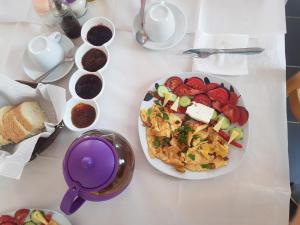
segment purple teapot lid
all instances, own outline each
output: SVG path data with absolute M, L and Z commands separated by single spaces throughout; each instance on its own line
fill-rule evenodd
M 110 142 L 100 137 L 88 137 L 81 139 L 71 145 L 65 157 L 63 166 L 64 170 L 64 175 L 67 182 L 70 187 L 75 187 L 83 191 L 87 191 L 100 190 L 104 188 L 110 184 L 114 179 L 116 175 L 118 168 L 118 157 L 115 149 Z

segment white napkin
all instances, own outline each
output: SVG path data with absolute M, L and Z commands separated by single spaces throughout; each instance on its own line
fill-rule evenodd
M 193 71 L 201 71 L 215 74 L 224 75 L 244 75 L 248 74 L 247 55 L 223 54 L 215 54 L 217 55 L 212 55 L 207 58 L 193 58 Z M 215 48 L 219 49 L 238 48 L 244 48 L 248 46 L 248 36 L 246 35 L 221 34 L 217 35 L 213 35 L 200 32 L 197 32 L 195 36 L 194 48 Z
M 33 89 L 28 86 L 12 80 L 5 76 L 0 75 L 0 107 L 7 105 L 16 105 L 27 100 L 34 100 L 38 101 L 42 109 L 44 110 L 48 120 L 45 124 L 46 128 L 45 132 L 39 134 L 25 140 L 17 144 L 13 144 L 6 146 L 0 147 L 0 175 L 15 179 L 19 179 L 25 166 L 30 159 L 36 143 L 40 137 L 49 137 L 54 131 L 54 126 L 58 124 L 62 120 L 65 109 L 66 101 L 66 94 L 65 89 L 57 86 L 39 84 L 37 88 Z
M 281 34 L 286 32 L 285 9 L 285 0 L 201 0 L 201 7 L 198 28 L 205 32 L 213 34 L 225 33 L 236 34 Z

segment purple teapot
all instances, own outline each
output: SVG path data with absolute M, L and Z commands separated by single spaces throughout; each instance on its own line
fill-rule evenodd
M 135 163 L 132 148 L 125 138 L 118 133 L 105 130 L 94 130 L 85 133 L 71 144 L 65 156 L 63 163 L 63 169 L 64 177 L 69 187 L 62 200 L 60 208 L 65 214 L 70 215 L 80 208 L 86 200 L 93 201 L 102 201 L 111 199 L 122 192 L 129 184 L 132 178 Z

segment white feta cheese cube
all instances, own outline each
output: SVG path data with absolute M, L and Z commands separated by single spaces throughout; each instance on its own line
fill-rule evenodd
M 187 109 L 186 113 L 192 118 L 196 120 L 200 121 L 207 124 L 209 123 L 213 115 L 214 111 L 214 109 L 202 104 L 194 102 L 192 102 L 192 106 L 191 104 Z

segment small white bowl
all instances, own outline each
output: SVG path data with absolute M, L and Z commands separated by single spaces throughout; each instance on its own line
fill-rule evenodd
M 68 102 L 67 100 L 66 108 L 63 119 L 63 121 L 66 127 L 72 131 L 79 132 L 84 132 L 92 129 L 95 125 L 99 119 L 99 116 L 100 112 L 99 107 L 96 101 L 94 100 L 80 100 L 75 98 L 71 98 Z M 80 103 L 88 104 L 90 105 L 94 108 L 96 112 L 96 116 L 94 121 L 90 126 L 83 128 L 79 128 L 74 125 L 72 121 L 71 116 L 72 110 L 75 105 L 79 104 Z
M 103 77 L 101 73 L 95 72 L 88 72 L 79 69 L 74 73 L 72 75 L 69 81 L 69 90 L 72 96 L 72 97 L 76 98 L 80 100 L 95 100 L 99 98 L 102 94 L 105 87 L 105 82 Z M 75 87 L 78 80 L 85 75 L 92 75 L 96 76 L 101 80 L 102 86 L 101 90 L 100 91 L 94 98 L 90 99 L 84 99 L 79 96 L 78 95 L 76 92 Z
M 109 28 L 112 32 L 112 36 L 110 40 L 103 44 L 105 46 L 109 46 L 112 42 L 114 38 L 115 34 L 115 27 L 113 23 L 113 22 L 106 18 L 102 17 L 94 17 L 85 22 L 81 30 L 81 37 L 84 42 L 91 46 L 95 46 L 95 45 L 91 44 L 87 39 L 87 34 L 90 29 L 95 26 L 99 25 L 103 25 Z M 100 47 L 98 46 L 96 46 L 96 47 Z
M 82 63 L 82 59 L 85 54 L 86 53 L 90 50 L 92 49 L 96 49 L 100 50 L 104 52 L 107 58 L 106 64 L 101 68 L 97 71 L 94 72 L 100 72 L 104 70 L 107 66 L 110 60 L 110 56 L 107 47 L 103 46 L 98 47 L 89 45 L 85 43 L 84 42 L 77 50 L 75 56 L 75 63 L 78 68 L 85 71 L 90 72 L 92 72 L 84 69 Z

